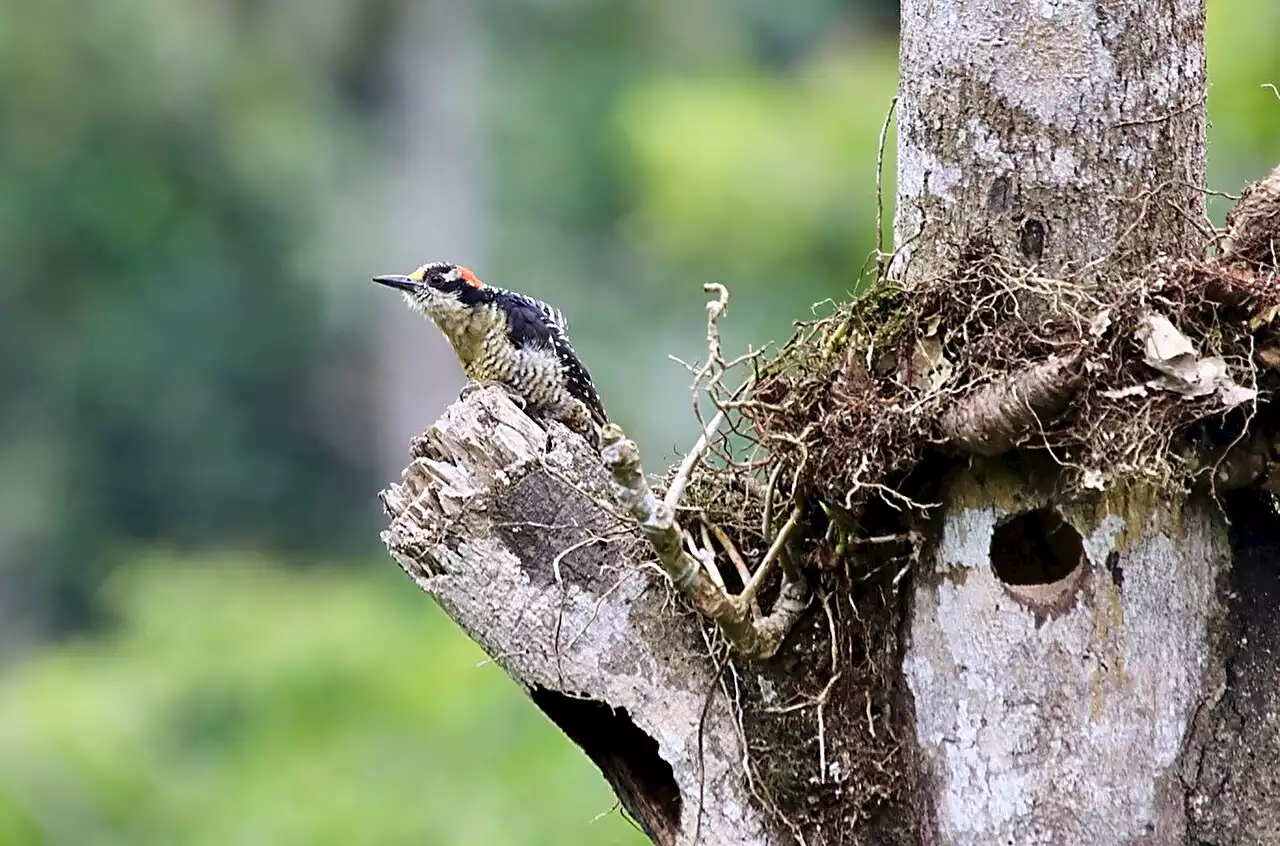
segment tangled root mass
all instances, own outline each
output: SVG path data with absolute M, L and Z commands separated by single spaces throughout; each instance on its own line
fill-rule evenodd
M 738 561 L 759 561 L 783 518 L 799 503 L 806 516 L 794 552 L 807 572 L 821 571 L 825 615 L 809 615 L 791 636 L 796 649 L 759 671 L 760 692 L 744 691 L 745 720 L 755 741 L 750 766 L 764 795 L 788 807 L 806 807 L 805 818 L 785 821 L 795 829 L 820 821 L 865 819 L 872 809 L 906 801 L 897 713 L 903 693 L 894 679 L 901 609 L 897 580 L 919 553 L 918 528 L 934 483 L 951 461 L 1018 450 L 1046 453 L 1061 468 L 1059 490 L 1098 489 L 1125 482 L 1218 488 L 1258 485 L 1280 489 L 1280 417 L 1269 400 L 1280 385 L 1280 168 L 1241 199 L 1218 257 L 1162 259 L 1137 275 L 1092 267 L 1054 279 L 1003 258 L 981 240 L 958 249 L 947 277 L 901 285 L 882 279 L 862 297 L 808 321 L 777 352 L 720 364 L 706 391 L 730 422 L 689 477 L 682 502 Z M 820 748 L 813 761 L 786 754 L 822 713 L 842 726 L 829 747 L 819 729 L 807 742 Z

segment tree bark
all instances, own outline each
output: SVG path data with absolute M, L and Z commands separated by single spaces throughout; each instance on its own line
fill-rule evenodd
M 1178 255 L 1202 240 L 1205 106 L 1204 0 L 1171 0 L 1156 7 L 1131 0 L 903 0 L 901 18 L 898 187 L 895 232 L 897 268 L 908 280 L 947 273 L 955 257 L 946 251 L 973 238 L 991 239 L 1001 254 L 1017 257 L 1051 275 L 1097 262 L 1124 262 L 1137 269 L 1160 253 Z
M 411 465 L 383 497 L 392 524 L 383 537 L 396 559 L 595 761 L 644 830 L 659 844 L 1160 844 L 1280 842 L 1280 812 L 1266 810 L 1280 764 L 1273 623 L 1280 591 L 1265 564 L 1280 545 L 1280 518 L 1246 496 L 1247 511 L 1203 495 L 1134 483 L 1067 497 L 1052 456 L 1014 452 L 971 459 L 947 468 L 907 577 L 856 582 L 831 577 L 774 659 L 752 663 L 725 658 L 711 626 L 682 605 L 626 515 L 619 513 L 599 457 L 560 426 L 543 432 L 497 391 L 483 390 L 454 406 L 413 447 Z M 953 272 L 957 257 L 975 245 L 1086 289 L 1117 273 L 1138 274 L 1158 257 L 1198 253 L 1203 246 L 1204 0 L 1170 0 L 1158 7 L 1120 0 L 903 0 L 896 252 L 889 268 L 906 287 Z M 1262 534 L 1247 540 L 1225 518 L 1238 514 Z M 1232 571 L 1233 546 L 1255 565 Z M 829 575 L 844 563 L 808 560 Z
M 609 479 L 599 459 L 579 437 L 552 423 L 550 437 L 499 391 L 490 387 L 455 405 L 412 447 L 413 458 L 401 484 L 391 486 L 382 497 L 393 522 L 383 538 L 396 560 L 529 694 L 533 699 L 598 765 L 630 813 L 657 844 L 692 843 L 696 833 L 704 846 L 782 842 L 741 775 L 744 751 L 739 720 L 723 691 L 697 619 L 679 609 L 669 588 L 645 565 L 644 549 L 629 524 L 611 513 Z
M 937 826 L 941 844 L 1186 843 L 1186 798 L 1178 760 L 1196 712 L 1210 692 L 1214 628 L 1223 610 L 1214 590 L 1230 559 L 1220 512 L 1208 500 L 1182 500 L 1158 489 L 1117 492 L 1080 502 L 1059 503 L 1048 491 L 1056 475 L 1045 466 L 1019 474 L 1002 461 L 955 477 L 943 495 L 942 537 L 917 579 L 905 671 L 915 698 L 916 733 L 937 801 Z

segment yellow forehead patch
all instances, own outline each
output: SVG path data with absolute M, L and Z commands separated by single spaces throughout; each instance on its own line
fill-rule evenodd
M 428 265 L 421 266 L 408 276 L 410 280 L 417 282 L 421 282 L 425 277 Z

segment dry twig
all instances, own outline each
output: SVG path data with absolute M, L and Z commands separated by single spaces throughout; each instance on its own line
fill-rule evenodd
M 608 424 L 602 434 L 602 458 L 612 478 L 615 496 L 636 522 L 656 553 L 659 565 L 677 590 L 689 600 L 696 610 L 717 624 L 726 638 L 740 654 L 750 658 L 766 658 L 775 653 L 787 631 L 807 605 L 808 585 L 785 583 L 772 613 L 758 624 L 750 621 L 746 612 L 746 602 L 730 597 L 714 583 L 701 563 L 685 549 L 681 531 L 675 519 L 675 512 L 654 494 L 645 476 L 636 444 L 615 424 Z

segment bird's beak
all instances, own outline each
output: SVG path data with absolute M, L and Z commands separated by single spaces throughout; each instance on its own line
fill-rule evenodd
M 383 276 L 372 277 L 374 282 L 394 288 L 411 292 L 416 290 L 420 283 L 407 276 L 401 275 L 385 275 Z

